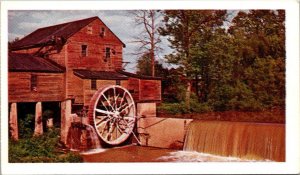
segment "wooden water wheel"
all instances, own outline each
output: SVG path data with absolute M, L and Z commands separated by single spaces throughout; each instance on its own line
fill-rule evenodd
M 136 119 L 136 110 L 134 101 L 130 93 L 124 88 L 120 86 L 116 85 L 110 85 L 110 86 L 100 89 L 94 94 L 91 100 L 88 114 L 90 122 L 94 127 L 101 141 L 109 145 L 118 145 L 124 143 L 129 137 L 133 131 L 135 125 Z

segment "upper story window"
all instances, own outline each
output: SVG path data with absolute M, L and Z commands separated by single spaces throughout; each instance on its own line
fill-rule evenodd
M 32 73 L 31 77 L 30 84 L 31 91 L 37 91 L 37 75 L 33 75 Z
M 86 57 L 87 55 L 87 48 L 88 50 L 87 45 L 81 45 L 81 55 L 82 57 Z
M 120 80 L 116 80 L 116 85 L 121 85 L 121 81 Z
M 101 27 L 100 32 L 100 36 L 103 37 L 105 36 L 105 28 L 103 27 Z
M 88 34 L 92 34 L 93 32 L 92 28 L 93 30 L 92 26 L 88 26 L 87 28 L 87 32 Z
M 106 47 L 105 50 L 105 61 L 109 60 L 111 57 L 111 53 L 110 55 L 111 51 L 111 48 L 110 47 Z
M 96 90 L 97 88 L 97 86 L 96 79 L 92 79 L 91 82 L 91 88 L 92 90 Z

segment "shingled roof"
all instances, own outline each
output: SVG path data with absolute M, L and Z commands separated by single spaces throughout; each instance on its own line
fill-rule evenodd
M 73 73 L 77 76 L 84 79 L 93 79 L 110 80 L 127 80 L 128 78 L 128 77 L 124 75 L 114 71 L 99 71 L 83 70 L 75 69 Z
M 160 80 L 163 78 L 159 77 L 155 77 L 143 75 L 140 75 L 124 71 L 120 70 L 119 69 L 118 73 L 125 75 L 129 77 L 141 79 L 150 80 Z
M 13 50 L 18 50 L 28 48 L 37 47 L 50 42 L 53 38 L 54 37 L 60 37 L 65 40 L 66 40 L 81 29 L 93 21 L 97 19 L 101 19 L 96 16 L 94 17 L 88 18 L 60 24 L 55 25 L 42 28 L 40 28 L 31 33 L 20 40 L 14 43 L 11 48 Z M 125 48 L 125 44 L 112 32 L 116 37 L 123 45 Z
M 9 72 L 39 72 L 58 73 L 63 73 L 65 70 L 65 68 L 51 61 L 44 58 L 33 56 L 29 54 L 13 53 L 9 53 L 8 62 Z

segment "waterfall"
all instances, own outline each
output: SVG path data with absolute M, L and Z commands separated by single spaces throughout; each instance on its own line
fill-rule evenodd
M 224 156 L 236 157 L 253 160 L 262 160 L 285 161 L 285 124 L 256 123 L 242 122 L 211 121 L 204 121 L 196 120 L 190 123 L 186 136 L 184 146 L 184 150 L 189 151 L 196 151 L 198 152 Z
M 72 150 L 82 150 L 80 151 L 91 149 L 96 149 L 101 148 L 100 142 L 97 134 L 94 128 L 90 125 L 77 122 L 72 122 L 68 132 L 67 141 L 67 143 L 68 147 Z
M 87 130 L 89 134 L 86 135 L 90 137 L 87 139 L 90 139 L 93 147 L 92 148 L 96 149 L 101 148 L 100 142 L 97 134 L 95 130 L 91 125 L 87 124 L 86 125 L 86 132 Z

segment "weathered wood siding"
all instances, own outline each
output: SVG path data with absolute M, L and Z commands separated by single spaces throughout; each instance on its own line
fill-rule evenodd
M 122 69 L 122 51 L 123 45 L 105 25 L 99 20 L 95 20 L 68 39 L 68 43 L 67 51 L 68 55 L 67 68 L 80 69 L 101 70 L 110 71 L 108 70 Z M 110 46 L 111 50 L 110 56 L 112 57 L 108 61 L 104 62 L 105 54 L 105 48 Z M 81 55 L 81 45 L 87 45 L 87 56 L 83 57 Z M 105 28 L 105 36 L 101 37 L 100 34 L 102 28 Z
M 128 83 L 128 88 L 127 88 L 131 94 L 135 101 L 139 101 L 139 82 L 140 80 L 136 78 L 129 78 Z
M 142 101 L 160 101 L 161 99 L 161 81 L 159 80 L 147 80 L 141 79 L 140 81 L 140 85 L 139 100 Z
M 64 75 L 60 73 L 38 73 L 18 72 L 9 72 L 8 77 L 8 94 L 9 102 L 27 102 L 50 101 L 59 101 L 63 100 L 64 96 Z M 31 88 L 31 74 L 36 75 L 37 75 L 37 91 L 32 91 Z
M 91 87 L 91 80 L 87 79 L 86 79 L 82 81 L 84 81 L 83 87 L 84 101 L 84 105 L 89 105 L 90 101 L 92 97 L 96 92 L 98 90 L 106 87 L 110 85 L 116 85 L 116 80 L 96 80 L 97 88 L 97 90 L 92 90 Z M 121 80 L 121 85 L 125 88 L 127 88 L 127 80 Z
M 161 99 L 161 81 L 159 80 L 149 80 L 134 78 L 129 78 L 128 83 L 128 89 L 131 93 L 135 101 L 160 101 Z
M 74 103 L 82 104 L 84 100 L 83 93 L 83 79 L 80 78 L 74 75 L 72 70 L 68 70 L 67 68 L 65 75 L 66 73 L 66 97 L 69 98 L 74 99 Z

